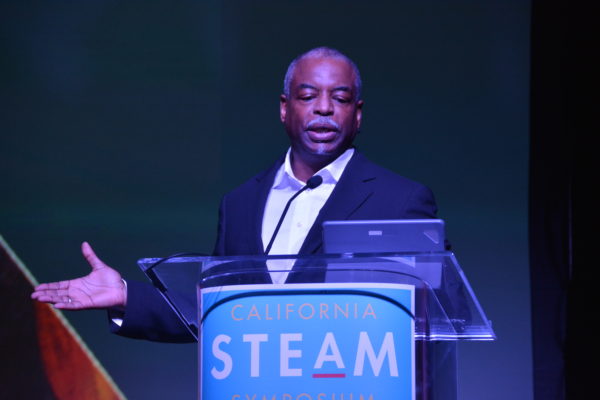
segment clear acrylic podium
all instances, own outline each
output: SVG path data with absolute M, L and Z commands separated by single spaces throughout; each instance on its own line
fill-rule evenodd
M 218 288 L 234 287 L 238 289 L 246 287 L 251 288 L 271 284 L 270 273 L 279 272 L 288 272 L 286 284 L 276 287 L 295 288 L 307 283 L 323 283 L 315 292 L 315 296 L 327 296 L 327 289 L 346 284 L 358 285 L 397 284 L 411 288 L 413 299 L 412 308 L 406 312 L 411 321 L 413 346 L 414 386 L 413 399 L 457 399 L 456 367 L 456 342 L 460 340 L 492 341 L 496 339 L 492 327 L 452 252 L 439 252 L 435 253 L 387 253 L 302 256 L 175 257 L 166 259 L 143 259 L 138 262 L 140 266 L 191 333 L 198 339 L 208 313 L 225 300 L 211 306 L 202 303 L 202 294 Z M 382 295 L 369 293 L 370 297 Z

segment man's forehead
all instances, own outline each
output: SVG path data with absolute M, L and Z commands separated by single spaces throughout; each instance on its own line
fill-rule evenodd
M 355 74 L 351 64 L 346 60 L 340 57 L 307 57 L 299 60 L 292 77 L 293 87 L 298 88 L 324 84 L 348 88 L 354 87 Z

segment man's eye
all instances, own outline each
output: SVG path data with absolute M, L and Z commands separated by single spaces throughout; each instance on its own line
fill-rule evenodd
M 336 97 L 335 100 L 341 103 L 348 103 L 350 100 L 346 98 L 338 97 Z

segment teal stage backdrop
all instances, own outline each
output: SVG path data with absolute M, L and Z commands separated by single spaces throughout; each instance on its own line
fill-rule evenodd
M 80 242 L 88 240 L 105 262 L 120 270 L 128 279 L 145 279 L 135 263 L 138 258 L 163 256 L 182 251 L 210 252 L 214 244 L 219 196 L 269 165 L 286 150 L 287 141 L 278 117 L 278 99 L 286 66 L 294 56 L 314 46 L 327 45 L 347 53 L 362 69 L 365 102 L 363 125 L 356 144 L 370 159 L 432 188 L 458 258 L 498 335 L 497 343 L 466 343 L 459 345 L 459 399 L 532 399 L 527 225 L 530 3 L 524 0 L 328 1 L 100 1 L 89 2 L 39 1 L 8 1 L 0 3 L 0 169 L 1 173 L 0 232 L 40 281 L 60 280 L 88 273 L 79 251 Z M 192 345 L 159 344 L 125 339 L 109 334 L 103 311 L 65 313 L 89 346 L 129 398 L 194 398 L 196 391 L 196 351 Z

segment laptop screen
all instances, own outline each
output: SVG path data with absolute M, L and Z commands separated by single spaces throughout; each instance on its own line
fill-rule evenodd
M 364 220 L 324 221 L 323 226 L 323 233 L 324 249 L 326 253 L 363 253 L 386 252 L 436 252 L 445 250 L 445 240 L 444 221 L 440 219 L 408 219 L 404 220 Z

